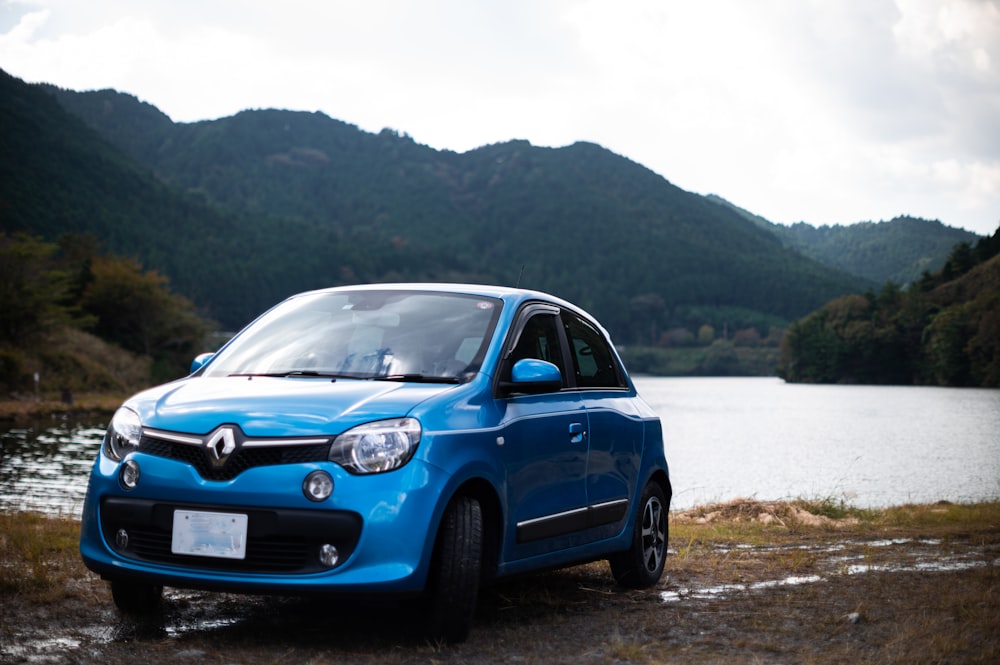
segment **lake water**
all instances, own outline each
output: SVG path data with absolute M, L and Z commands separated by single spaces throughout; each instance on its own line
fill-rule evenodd
M 635 379 L 641 394 L 661 416 L 674 489 L 673 510 L 746 496 L 762 500 L 798 498 L 842 499 L 858 507 L 881 507 L 911 502 L 1000 500 L 1000 390 L 986 390 L 909 387 L 834 386 L 788 384 L 772 378 L 640 378 Z M 107 419 L 88 422 L 52 421 L 0 430 L 0 510 L 30 510 L 79 518 L 90 468 L 97 453 Z
M 1000 390 L 894 386 L 790 385 L 777 378 L 641 378 L 635 379 L 641 394 L 662 417 L 674 492 L 673 509 L 742 497 L 760 499 L 840 499 L 859 507 L 881 507 L 910 503 L 979 501 L 1000 498 Z

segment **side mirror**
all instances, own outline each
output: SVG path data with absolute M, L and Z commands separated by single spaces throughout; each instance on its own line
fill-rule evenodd
M 512 368 L 510 381 L 501 383 L 501 386 L 507 394 L 517 393 L 528 394 L 537 394 L 558 391 L 562 385 L 562 376 L 560 370 L 555 364 L 543 360 L 527 358 L 517 361 Z
M 193 360 L 190 367 L 190 373 L 192 374 L 198 371 L 210 361 L 215 355 L 213 352 L 207 352 L 198 355 Z

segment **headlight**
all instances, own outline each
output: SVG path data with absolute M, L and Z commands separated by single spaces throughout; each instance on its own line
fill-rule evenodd
M 385 472 L 401 467 L 411 458 L 420 440 L 421 428 L 419 421 L 412 418 L 400 418 L 369 423 L 355 427 L 337 437 L 331 449 L 330 460 L 343 466 L 352 472 L 364 474 Z
M 132 410 L 124 407 L 118 409 L 114 415 L 109 425 L 105 436 L 103 450 L 108 457 L 116 461 L 123 459 L 129 452 L 138 448 L 139 442 L 141 436 L 142 426 L 139 416 Z

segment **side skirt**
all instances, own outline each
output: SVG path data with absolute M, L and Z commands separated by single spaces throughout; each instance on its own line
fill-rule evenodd
M 523 521 L 517 524 L 517 543 L 525 543 L 584 530 L 617 522 L 625 517 L 629 503 L 628 499 L 618 499 L 556 514 Z

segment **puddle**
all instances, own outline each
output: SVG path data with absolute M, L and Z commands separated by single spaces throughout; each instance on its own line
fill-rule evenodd
M 911 566 L 883 565 L 871 564 L 859 564 L 847 566 L 844 573 L 848 575 L 862 574 L 870 572 L 952 572 L 986 567 L 988 565 L 998 566 L 1000 559 L 991 562 L 979 561 L 950 561 L 917 563 Z
M 932 548 L 942 545 L 941 539 L 928 539 L 897 538 L 868 541 L 846 541 L 832 545 L 816 547 L 810 545 L 764 546 L 745 544 L 714 548 L 715 552 L 722 554 L 755 552 L 770 553 L 784 551 L 807 551 L 822 555 L 860 549 L 860 552 L 843 556 L 831 556 L 818 565 L 824 569 L 823 574 L 801 575 L 746 584 L 729 584 L 701 587 L 684 587 L 660 592 L 660 599 L 666 603 L 674 603 L 686 600 L 724 599 L 734 595 L 779 587 L 832 582 L 837 576 L 892 572 L 952 572 L 992 566 L 1000 568 L 1000 558 L 989 561 L 974 559 L 975 553 L 942 556 L 939 550 L 911 548 L 916 545 Z M 864 550 L 891 548 L 909 545 L 904 563 L 863 563 L 869 556 Z
M 817 575 L 793 576 L 778 580 L 764 581 L 751 584 L 739 584 L 723 585 L 700 589 L 693 589 L 683 588 L 676 591 L 666 591 L 661 593 L 661 599 L 665 602 L 677 602 L 684 599 L 705 599 L 725 597 L 735 593 L 740 593 L 785 586 L 793 586 L 823 581 L 823 578 Z
M 81 640 L 68 637 L 49 638 L 27 641 L 14 646 L 3 653 L 17 658 L 16 662 L 38 664 L 63 662 L 63 655 L 65 651 L 78 648 L 81 644 Z
M 183 621 L 177 622 L 175 621 L 163 626 L 164 637 L 179 637 L 187 633 L 212 631 L 233 626 L 244 620 L 245 616 L 238 616 L 226 613 L 225 609 L 217 606 L 213 612 L 194 617 L 186 617 Z M 202 593 L 174 589 L 170 589 L 164 592 L 164 601 L 167 603 L 191 606 L 198 604 L 210 597 Z M 245 615 L 248 607 L 244 604 L 239 610 Z

